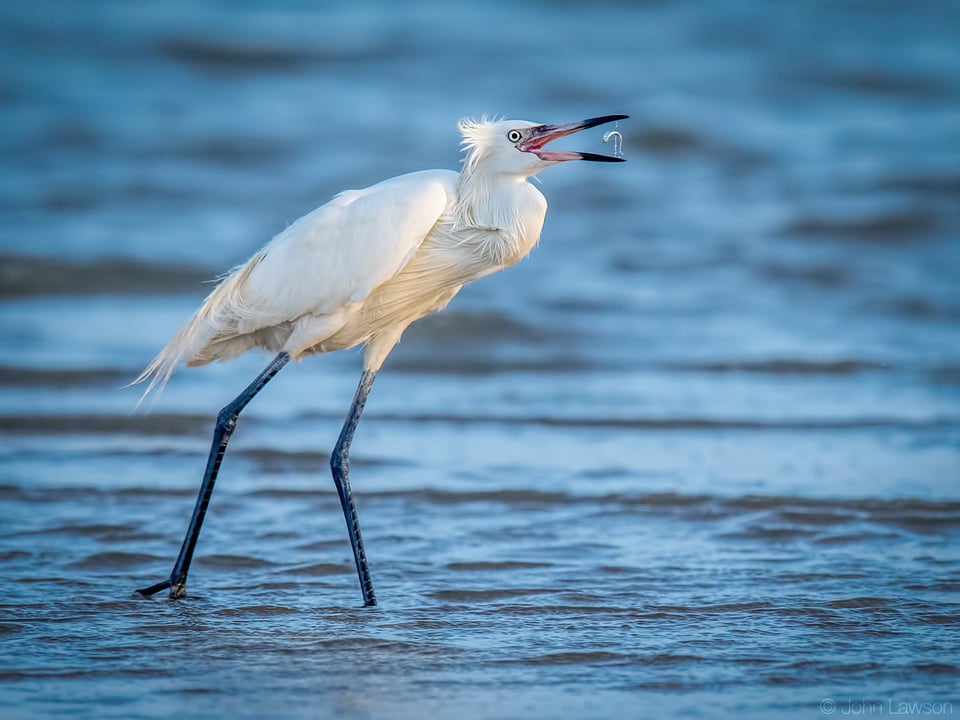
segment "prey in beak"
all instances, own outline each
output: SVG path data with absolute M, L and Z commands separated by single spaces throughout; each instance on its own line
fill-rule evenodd
M 583 121 L 559 125 L 540 125 L 529 128 L 523 132 L 521 140 L 515 145 L 520 151 L 533 153 L 543 161 L 548 162 L 558 162 L 572 160 L 581 160 L 603 162 L 623 162 L 624 158 L 586 152 L 566 151 L 552 151 L 543 149 L 545 145 L 554 140 L 588 128 L 628 118 L 628 115 L 608 115 L 588 119 Z

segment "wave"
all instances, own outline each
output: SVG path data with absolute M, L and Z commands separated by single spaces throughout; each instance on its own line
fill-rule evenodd
M 15 434 L 48 435 L 64 435 L 115 434 L 189 436 L 210 431 L 213 426 L 213 416 L 182 414 L 160 414 L 136 416 L 119 415 L 77 414 L 73 415 L 0 415 L 0 432 Z
M 141 261 L 125 258 L 106 258 L 78 261 L 55 257 L 0 253 L 0 299 L 49 295 L 60 296 L 83 296 L 113 294 L 128 295 L 194 292 L 203 292 L 205 283 L 215 277 L 215 273 L 186 265 Z
M 671 363 L 664 366 L 670 369 L 717 373 L 728 373 L 733 372 L 784 375 L 818 375 L 839 376 L 891 369 L 891 364 L 862 358 L 843 358 L 832 360 L 815 360 L 788 358 L 773 358 L 775 359 L 749 360 L 710 361 L 690 363 Z
M 370 63 L 390 61 L 401 57 L 405 51 L 404 45 L 397 43 L 369 43 L 362 47 L 334 49 L 325 49 L 320 46 L 298 47 L 288 44 L 262 42 L 248 43 L 188 35 L 164 38 L 156 44 L 155 48 L 159 55 L 167 59 L 199 70 L 217 74 L 283 74 L 304 72 L 321 65 L 341 65 L 345 63 Z
M 664 431 L 755 430 L 786 430 L 805 431 L 883 429 L 918 430 L 960 429 L 960 417 L 942 416 L 923 419 L 913 419 L 884 416 L 869 416 L 842 418 L 799 418 L 769 419 L 685 417 L 584 417 L 477 415 L 465 416 L 441 413 L 401 414 L 371 413 L 369 417 L 384 421 L 415 423 L 444 423 L 458 425 L 484 424 L 503 425 L 533 425 L 587 429 L 610 429 Z M 303 418 L 317 417 L 314 413 L 304 413 Z
M 596 361 L 589 361 L 572 357 L 551 357 L 535 359 L 510 359 L 490 357 L 405 357 L 391 358 L 390 371 L 411 374 L 428 374 L 432 375 L 445 374 L 459 376 L 479 377 L 510 373 L 549 373 L 553 374 L 572 373 L 610 369 L 615 366 Z
M 947 363 L 930 366 L 911 367 L 874 359 L 850 357 L 825 360 L 780 357 L 761 359 L 730 359 L 652 362 L 648 365 L 633 364 L 632 368 L 641 367 L 655 371 L 689 373 L 767 375 L 776 376 L 845 377 L 871 373 L 918 373 L 934 385 L 960 385 L 960 365 Z M 569 374 L 628 370 L 626 366 L 614 361 L 550 356 L 531 358 L 464 357 L 444 356 L 404 356 L 391 360 L 390 372 L 414 375 L 449 375 L 457 377 L 487 377 L 502 374 Z M 140 372 L 140 368 L 100 367 L 41 367 L 0 365 L 0 387 L 63 389 L 71 388 L 116 389 L 126 385 Z
M 881 212 L 863 216 L 841 216 L 813 215 L 797 218 L 782 227 L 782 234 L 789 236 L 798 236 L 816 239 L 847 240 L 885 244 L 896 244 L 912 242 L 928 237 L 940 224 L 931 212 L 918 210 Z
M 791 495 L 753 494 L 734 496 L 672 492 L 656 492 L 584 494 L 523 488 L 503 488 L 455 490 L 430 487 L 415 487 L 393 490 L 364 490 L 363 497 L 367 503 L 383 502 L 438 506 L 442 508 L 469 505 L 498 505 L 524 510 L 572 507 L 582 507 L 584 511 L 601 512 L 622 510 L 701 521 L 713 521 L 728 517 L 747 517 L 755 529 L 786 527 L 838 532 L 847 524 L 869 523 L 920 534 L 960 530 L 960 499 L 933 499 L 910 497 L 884 499 L 865 497 L 808 497 Z M 197 491 L 193 485 L 181 487 L 149 487 L 133 485 L 105 489 L 97 486 L 25 487 L 12 483 L 0 484 L 0 501 L 31 503 L 66 502 L 81 498 L 89 500 L 105 496 L 113 498 L 194 497 Z M 84 525 L 73 523 L 26 533 L 93 537 L 101 539 L 137 532 L 137 525 L 129 523 Z M 334 488 L 322 486 L 307 489 L 280 486 L 266 490 L 252 490 L 242 495 L 258 500 L 280 499 L 311 500 L 334 495 Z M 539 562 L 483 562 L 451 563 L 451 569 L 470 571 L 547 567 Z
M 881 179 L 876 184 L 876 189 L 883 191 L 889 190 L 925 196 L 931 198 L 947 198 L 953 200 L 960 195 L 960 173 L 931 171 L 924 173 L 901 173 Z
M 802 74 L 799 79 L 824 88 L 859 95 L 915 101 L 930 101 L 941 100 L 950 96 L 950 86 L 940 78 L 927 74 L 899 71 L 893 72 L 875 67 L 867 68 L 825 68 Z
M 905 430 L 955 430 L 960 428 L 960 417 L 942 416 L 914 419 L 889 416 L 874 416 L 826 418 L 794 418 L 772 419 L 685 417 L 582 417 L 483 415 L 459 415 L 444 413 L 371 413 L 367 417 L 378 421 L 416 424 L 443 423 L 453 425 L 471 425 L 540 426 L 579 429 L 609 429 L 663 431 L 706 431 L 717 430 L 778 431 L 782 430 L 811 431 L 882 429 Z M 137 415 L 82 414 L 70 415 L 0 415 L 0 431 L 15 434 L 119 434 L 187 436 L 212 430 L 214 414 L 165 414 Z M 321 453 L 288 452 L 274 449 L 261 449 L 247 452 L 250 457 L 268 464 L 322 461 L 326 456 Z M 299 414 L 299 420 L 341 419 L 339 414 L 310 412 Z
M 42 387 L 59 388 L 82 387 L 117 387 L 128 382 L 138 374 L 139 370 L 112 368 L 42 368 L 0 365 L 0 387 Z

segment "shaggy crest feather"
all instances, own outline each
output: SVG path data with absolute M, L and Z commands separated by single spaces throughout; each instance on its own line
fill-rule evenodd
M 495 116 L 491 118 L 485 115 L 478 119 L 462 118 L 458 123 L 458 129 L 462 136 L 461 146 L 466 153 L 463 163 L 465 171 L 472 172 L 491 146 L 494 137 L 495 123 L 505 120 L 505 116 Z

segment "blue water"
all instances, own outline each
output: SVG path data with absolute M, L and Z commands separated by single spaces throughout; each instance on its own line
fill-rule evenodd
M 950 2 L 516 3 L 136 3 L 9 3 L 0 8 L 0 342 L 0 714 L 4 717 L 614 718 L 891 716 L 901 703 L 925 703 L 913 716 L 960 713 L 960 237 L 960 50 L 957 9 Z M 466 288 L 446 311 L 412 326 L 379 375 L 354 445 L 353 484 L 380 606 L 364 610 L 327 461 L 360 372 L 359 350 L 323 356 L 286 368 L 245 412 L 224 464 L 184 601 L 144 600 L 131 592 L 169 574 L 195 498 L 215 415 L 268 361 L 263 355 L 177 373 L 155 405 L 133 412 L 140 390 L 125 388 L 211 288 L 205 281 L 248 257 L 274 233 L 337 192 L 412 170 L 458 166 L 457 118 L 501 114 L 545 123 L 622 112 L 625 165 L 565 164 L 539 176 L 550 207 L 540 247 L 520 265 Z M 610 153 L 599 128 L 563 141 L 569 148 Z

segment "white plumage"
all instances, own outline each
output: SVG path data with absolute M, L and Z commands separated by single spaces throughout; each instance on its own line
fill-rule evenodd
M 136 382 L 150 379 L 147 392 L 166 382 L 181 359 L 191 366 L 232 358 L 254 347 L 287 352 L 293 359 L 367 343 L 364 367 L 375 372 L 410 323 L 446 305 L 464 284 L 514 263 L 528 254 L 539 238 L 547 206 L 544 196 L 525 179 L 549 164 L 526 152 L 527 167 L 513 167 L 502 173 L 494 162 L 499 126 L 534 127 L 531 122 L 487 124 L 461 123 L 468 154 L 462 174 L 444 170 L 420 171 L 396 177 L 361 190 L 346 191 L 294 222 L 251 258 L 226 276 Z
M 538 241 L 547 208 L 545 197 L 526 180 L 547 166 L 566 160 L 620 160 L 595 154 L 543 150 L 549 140 L 626 116 L 608 116 L 566 125 L 539 125 L 526 121 L 460 122 L 466 154 L 461 171 L 430 170 L 399 176 L 362 190 L 349 190 L 294 222 L 245 263 L 229 273 L 135 382 L 150 381 L 144 395 L 166 383 L 181 360 L 192 366 L 229 359 L 257 346 L 277 353 L 277 357 L 218 417 L 211 452 L 194 515 L 170 579 L 140 591 L 148 596 L 168 587 L 172 598 L 183 596 L 187 573 L 222 457 L 241 410 L 290 359 L 365 344 L 364 369 L 358 390 L 330 462 L 347 523 L 365 604 L 376 604 L 348 479 L 348 450 L 375 375 L 408 326 L 414 321 L 445 306 L 465 284 L 513 264 L 526 256 Z

